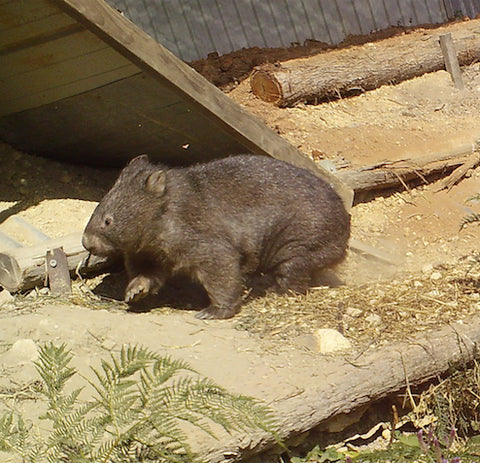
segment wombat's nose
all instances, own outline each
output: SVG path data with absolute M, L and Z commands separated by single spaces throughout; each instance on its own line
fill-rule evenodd
M 82 244 L 85 249 L 89 251 L 91 251 L 91 241 L 87 234 L 84 233 L 82 237 Z

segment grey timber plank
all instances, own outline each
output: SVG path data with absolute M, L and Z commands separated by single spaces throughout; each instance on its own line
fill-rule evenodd
M 109 49 L 108 45 L 101 41 L 90 32 L 85 30 L 78 30 L 78 25 L 73 32 L 59 38 L 55 36 L 49 40 L 42 41 L 36 46 L 34 41 L 28 47 L 20 47 L 5 54 L 2 59 L 2 65 L 0 68 L 0 79 L 5 80 L 11 77 L 18 77 L 33 72 L 38 72 L 39 69 L 57 66 L 75 66 L 75 59 L 84 57 L 88 58 L 92 54 Z M 126 60 L 119 55 L 122 60 L 122 64 L 125 64 Z

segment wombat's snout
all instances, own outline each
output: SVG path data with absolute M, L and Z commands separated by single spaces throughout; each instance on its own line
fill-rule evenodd
M 89 231 L 89 227 L 87 227 L 84 232 L 82 238 L 82 244 L 87 251 L 94 255 L 101 257 L 112 257 L 116 256 L 120 253 L 113 245 L 109 240 L 102 236 L 93 232 Z
M 82 244 L 85 249 L 93 254 L 94 254 L 93 249 L 92 240 L 89 234 L 85 232 L 84 231 L 82 238 Z

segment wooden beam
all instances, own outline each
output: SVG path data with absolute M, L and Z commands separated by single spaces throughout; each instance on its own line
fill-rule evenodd
M 48 250 L 46 254 L 46 265 L 48 278 L 51 294 L 54 295 L 70 294 L 72 291 L 69 268 L 66 254 L 61 247 L 52 250 Z
M 461 90 L 464 89 L 464 85 L 460 68 L 458 59 L 453 42 L 451 33 L 449 33 L 440 35 L 439 39 L 445 63 L 446 69 L 450 74 L 455 85 L 455 87 Z
M 51 0 L 69 15 L 73 17 L 145 72 L 149 73 L 181 98 L 187 101 L 196 109 L 241 143 L 247 150 L 257 154 L 269 155 L 315 172 L 328 180 L 342 197 L 349 209 L 353 200 L 353 192 L 332 173 L 320 167 L 259 120 L 238 105 L 194 70 L 140 29 L 105 2 L 97 0 Z

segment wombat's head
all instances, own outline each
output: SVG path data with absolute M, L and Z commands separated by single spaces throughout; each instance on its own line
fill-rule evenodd
M 153 216 L 161 212 L 161 199 L 165 192 L 166 176 L 164 168 L 151 164 L 146 154 L 133 159 L 122 171 L 112 188 L 101 201 L 94 211 L 83 233 L 82 244 L 92 254 L 104 257 L 112 257 L 135 249 L 144 237 L 145 232 L 151 225 L 151 220 Z

